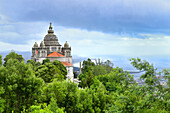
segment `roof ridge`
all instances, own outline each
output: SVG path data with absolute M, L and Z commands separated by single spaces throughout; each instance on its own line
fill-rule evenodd
M 49 57 L 66 57 L 58 52 L 55 51 L 46 56 Z
M 60 62 L 65 66 L 73 66 L 71 63 L 65 62 Z

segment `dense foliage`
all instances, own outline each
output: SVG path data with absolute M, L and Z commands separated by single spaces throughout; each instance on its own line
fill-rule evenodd
M 146 84 L 140 85 L 134 80 L 132 75 L 122 69 L 117 67 L 113 68 L 113 64 L 108 60 L 105 62 L 100 62 L 100 60 L 93 62 L 89 59 L 83 62 L 83 69 L 82 67 L 83 74 L 79 75 L 78 77 L 81 82 L 78 85 L 73 82 L 66 80 L 67 71 L 65 67 L 58 61 L 50 62 L 48 59 L 44 60 L 42 64 L 34 62 L 33 60 L 28 60 L 27 63 L 24 62 L 22 57 L 14 52 L 12 52 L 4 58 L 4 64 L 2 61 L 2 56 L 0 56 L 0 113 L 8 113 L 12 112 L 19 113 L 19 112 L 26 113 L 89 113 L 133 113 L 168 113 L 170 110 L 170 88 L 170 69 L 165 69 L 159 74 L 165 74 L 164 79 L 168 80 L 166 86 L 160 85 L 159 79 L 156 76 L 156 70 L 153 65 L 146 61 L 144 61 L 138 58 L 136 60 L 135 58 L 131 59 L 131 62 L 134 67 L 145 72 L 141 77 L 141 78 Z

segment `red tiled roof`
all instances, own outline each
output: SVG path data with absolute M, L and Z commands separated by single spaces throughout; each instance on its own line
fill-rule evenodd
M 71 66 L 73 65 L 67 62 L 60 62 L 65 66 Z
M 54 52 L 50 54 L 46 57 L 65 57 L 65 56 L 57 52 Z

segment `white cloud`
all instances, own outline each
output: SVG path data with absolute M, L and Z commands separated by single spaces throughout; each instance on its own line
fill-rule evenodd
M 170 55 L 170 50 L 169 52 L 170 46 L 170 36 L 161 35 L 157 34 L 139 34 L 137 35 L 147 37 L 143 39 L 139 38 L 138 38 L 134 36 L 133 37 L 127 36 L 126 35 L 122 36 L 117 34 L 109 34 L 96 31 L 90 31 L 82 29 L 67 28 L 60 26 L 55 26 L 54 22 L 53 26 L 55 33 L 59 39 L 60 44 L 64 45 L 63 44 L 67 41 L 72 48 L 72 54 L 82 56 L 86 56 L 88 57 L 98 55 L 116 55 L 137 56 L 142 56 L 163 55 Z M 20 26 L 24 25 L 27 26 L 21 33 L 17 33 L 12 30 L 10 30 L 14 27 L 10 27 L 9 31 L 3 32 L 1 30 L 0 34 L 1 38 L 6 38 L 6 41 L 0 41 L 0 47 L 1 51 L 11 50 L 24 51 L 31 51 L 32 45 L 33 47 L 34 42 L 36 42 L 40 43 L 43 39 L 48 29 L 48 23 L 41 22 L 36 22 L 34 23 L 19 23 L 19 28 L 18 26 L 17 28 L 22 29 Z M 23 40 L 24 44 L 22 43 L 15 43 L 19 40 Z M 35 27 L 31 29 L 34 25 Z M 14 24 L 9 24 L 12 25 L 16 25 Z M 12 43 L 9 41 L 12 40 Z M 30 32 L 33 31 L 32 33 Z
M 7 51 L 11 50 L 24 51 L 31 51 L 30 45 L 28 44 L 21 45 L 17 44 L 12 44 L 8 43 L 0 42 L 0 51 Z
M 148 38 L 142 39 L 133 37 L 125 37 L 112 34 L 107 34 L 99 32 L 93 31 L 89 31 L 77 29 L 65 29 L 56 32 L 59 34 L 59 39 L 61 39 L 68 40 L 73 49 L 73 54 L 78 54 L 83 56 L 98 55 L 118 55 L 137 56 L 143 56 L 162 55 L 170 55 L 169 48 L 170 50 L 170 46 L 169 44 L 170 40 L 170 36 L 159 35 L 147 34 Z

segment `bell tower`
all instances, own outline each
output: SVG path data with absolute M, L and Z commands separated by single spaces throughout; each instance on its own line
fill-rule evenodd
M 67 59 L 68 57 L 68 62 L 71 63 L 72 63 L 71 49 L 72 48 L 68 46 L 70 45 L 66 42 L 68 41 L 66 41 L 63 48 L 62 49 L 63 54 Z

